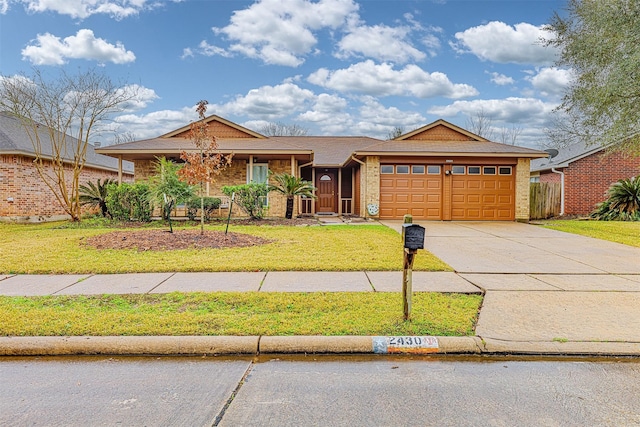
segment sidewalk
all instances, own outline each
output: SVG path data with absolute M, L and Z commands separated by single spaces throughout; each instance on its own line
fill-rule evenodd
M 640 356 L 640 249 L 517 223 L 426 223 L 426 249 L 451 265 L 457 272 L 413 272 L 413 292 L 448 292 L 485 294 L 474 337 L 423 337 L 429 346 L 395 348 L 390 337 L 29 337 L 0 337 L 0 354 L 180 354 L 337 353 L 406 352 L 461 354 L 621 355 Z M 30 275 L 0 276 L 0 295 L 42 295 L 155 293 L 204 291 L 315 292 L 401 292 L 401 272 L 359 272 L 251 272 L 229 273 L 154 273 L 95 275 Z M 384 224 L 399 230 L 400 223 L 393 222 Z

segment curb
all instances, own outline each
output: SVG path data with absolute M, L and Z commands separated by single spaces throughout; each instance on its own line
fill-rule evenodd
M 603 356 L 640 356 L 640 343 L 618 342 L 554 342 L 506 341 L 476 337 L 428 337 L 431 346 L 379 347 L 380 343 L 396 337 L 350 336 L 167 336 L 115 336 L 93 337 L 89 336 L 69 337 L 41 337 L 0 337 L 0 356 L 52 356 L 75 355 L 171 355 L 179 356 L 198 355 L 318 354 L 413 354 L 468 355 L 521 355 L 576 356 L 580 355 Z

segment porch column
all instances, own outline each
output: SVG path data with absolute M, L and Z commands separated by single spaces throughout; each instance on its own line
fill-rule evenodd
M 315 189 L 316 186 L 315 184 L 316 182 L 316 169 L 314 168 L 312 168 L 312 181 Z M 315 209 L 316 204 L 315 199 L 314 199 L 311 204 L 311 214 L 314 215 L 315 215 L 316 212 Z M 315 197 L 316 190 L 314 189 L 313 193 Z
M 123 162 L 122 155 L 119 155 L 118 158 L 118 183 L 119 185 L 122 184 L 123 174 Z
M 291 175 L 295 177 L 296 177 L 296 165 L 295 156 L 293 155 L 291 155 Z
M 248 183 L 254 182 L 253 181 L 253 155 L 250 155 L 249 158 L 248 175 L 247 173 L 248 179 Z
M 342 168 L 338 168 L 338 192 L 337 190 L 338 197 L 337 204 L 338 202 L 338 207 L 337 212 L 338 210 L 338 215 L 342 215 L 342 196 L 341 192 L 342 186 Z

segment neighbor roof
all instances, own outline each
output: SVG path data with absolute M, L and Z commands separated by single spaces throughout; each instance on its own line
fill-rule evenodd
M 28 157 L 35 157 L 35 151 L 30 138 L 22 126 L 21 121 L 13 114 L 6 112 L 0 112 L 0 154 L 20 155 Z M 85 167 L 110 170 L 113 171 L 118 171 L 118 160 L 95 152 L 93 145 L 89 144 L 87 148 Z M 38 132 L 42 148 L 42 154 L 44 158 L 52 158 L 52 146 L 48 131 L 44 126 L 38 128 Z M 123 171 L 126 173 L 133 173 L 133 164 L 129 162 L 123 162 Z M 67 136 L 71 143 L 75 143 L 77 139 L 70 136 Z M 69 156 L 66 160 L 72 160 Z
M 568 167 L 570 163 L 576 161 L 605 149 L 606 147 L 600 145 L 586 144 L 584 141 L 579 143 L 573 144 L 558 150 L 558 154 L 552 158 L 549 154 L 546 158 L 537 159 L 531 162 L 530 172 L 536 172 L 550 170 L 553 168 L 563 168 Z

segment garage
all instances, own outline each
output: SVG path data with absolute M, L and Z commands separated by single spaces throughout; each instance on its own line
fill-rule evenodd
M 406 214 L 411 214 L 415 219 L 434 220 L 515 220 L 515 166 L 496 163 L 477 164 L 452 164 L 448 163 L 436 164 L 380 164 L 380 219 L 400 219 Z

